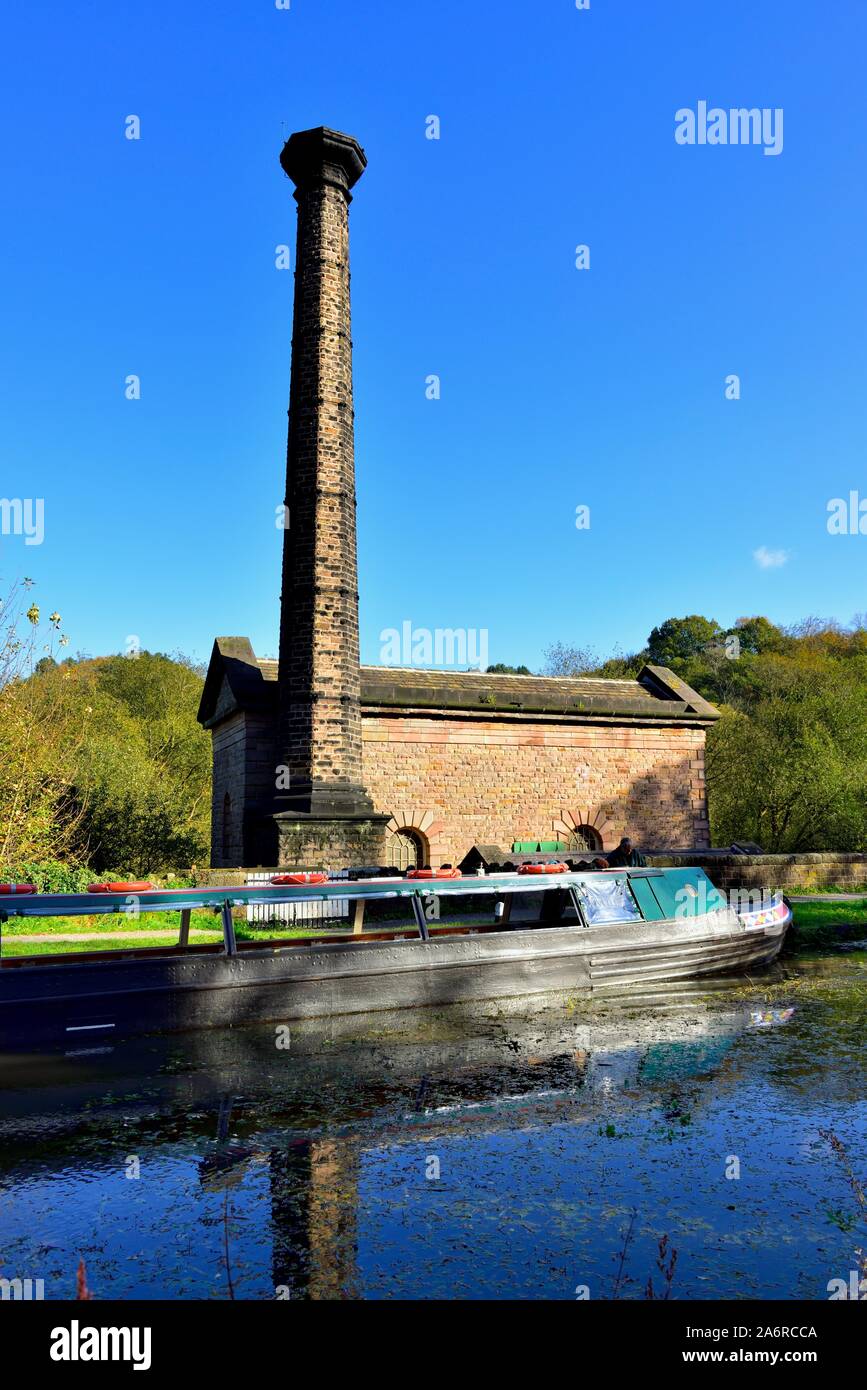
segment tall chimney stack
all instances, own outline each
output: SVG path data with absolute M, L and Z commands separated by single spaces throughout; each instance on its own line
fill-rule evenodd
M 352 189 L 367 165 L 363 150 L 353 137 L 322 127 L 293 134 L 283 148 L 280 163 L 294 183 L 298 209 L 291 379 L 288 432 L 279 660 L 278 763 L 288 771 L 288 786 L 276 797 L 277 863 L 310 867 L 347 867 L 384 862 L 384 827 L 389 817 L 376 814 L 362 783 L 356 518 L 348 212 Z

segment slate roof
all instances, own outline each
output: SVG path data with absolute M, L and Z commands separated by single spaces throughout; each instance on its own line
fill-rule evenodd
M 588 718 L 622 717 L 629 720 L 703 722 L 718 719 L 719 711 L 667 668 L 646 664 L 636 680 L 608 680 L 591 677 L 568 678 L 510 675 L 361 665 L 361 706 L 402 709 L 443 709 L 514 715 L 541 713 Z M 235 708 L 268 711 L 276 707 L 278 664 L 274 659 L 257 659 L 247 638 L 232 637 L 215 640 L 198 716 L 200 723 L 212 724 L 224 678 L 228 682 Z M 221 717 L 233 711 L 223 709 Z

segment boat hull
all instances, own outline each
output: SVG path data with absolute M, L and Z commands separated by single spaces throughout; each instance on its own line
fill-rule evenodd
M 747 928 L 730 912 L 683 921 L 593 927 L 567 926 L 496 931 L 426 940 L 346 941 L 257 948 L 232 955 L 209 953 L 148 953 L 147 958 L 55 963 L 7 961 L 0 970 L 0 1052 L 43 1046 L 86 1046 L 116 1037 L 153 1032 L 236 1026 L 271 1020 L 277 1026 L 299 1020 L 565 991 L 580 996 L 626 994 L 636 987 L 753 970 L 773 962 L 781 949 L 789 918 L 762 928 Z

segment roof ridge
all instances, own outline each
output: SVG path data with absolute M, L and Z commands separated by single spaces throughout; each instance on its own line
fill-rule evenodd
M 590 673 L 580 676 L 546 676 L 533 673 L 526 675 L 520 673 L 482 671 L 477 669 L 459 670 L 452 668 L 436 668 L 360 663 L 360 669 L 364 670 L 407 673 L 441 675 L 450 677 L 467 675 L 477 677 L 483 677 L 488 680 L 512 679 L 522 681 L 540 681 L 554 683 L 580 681 L 591 681 L 612 685 L 634 685 L 638 683 L 637 678 L 614 678 L 598 676 Z

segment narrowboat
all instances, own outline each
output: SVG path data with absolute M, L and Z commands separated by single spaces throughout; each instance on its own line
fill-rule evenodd
M 521 872 L 462 877 L 457 871 L 417 871 L 400 878 L 338 879 L 319 874 L 282 874 L 267 883 L 169 890 L 142 884 L 93 885 L 87 894 L 44 894 L 7 884 L 0 900 L 0 1051 L 71 1045 L 150 1032 L 229 1027 L 260 1021 L 287 1024 L 299 1020 L 563 992 L 577 996 L 626 995 L 643 987 L 753 971 L 776 959 L 792 916 L 786 902 L 775 894 L 733 906 L 698 868 L 581 871 L 553 864 L 526 866 Z M 166 909 L 179 913 L 179 941 L 163 946 L 25 957 L 2 954 L 4 920 L 113 913 L 133 916 Z M 352 907 L 353 923 L 342 935 L 271 938 L 237 941 L 234 913 L 287 904 L 330 902 Z M 385 899 L 400 899 L 411 912 L 412 926 L 364 925 L 365 905 Z M 204 945 L 189 944 L 190 912 L 208 908 L 222 919 L 222 942 Z M 452 924 L 439 913 L 443 901 L 456 895 L 473 918 Z M 531 921 L 513 911 L 517 902 L 533 908 Z M 492 910 L 488 921 L 480 911 L 486 898 Z

